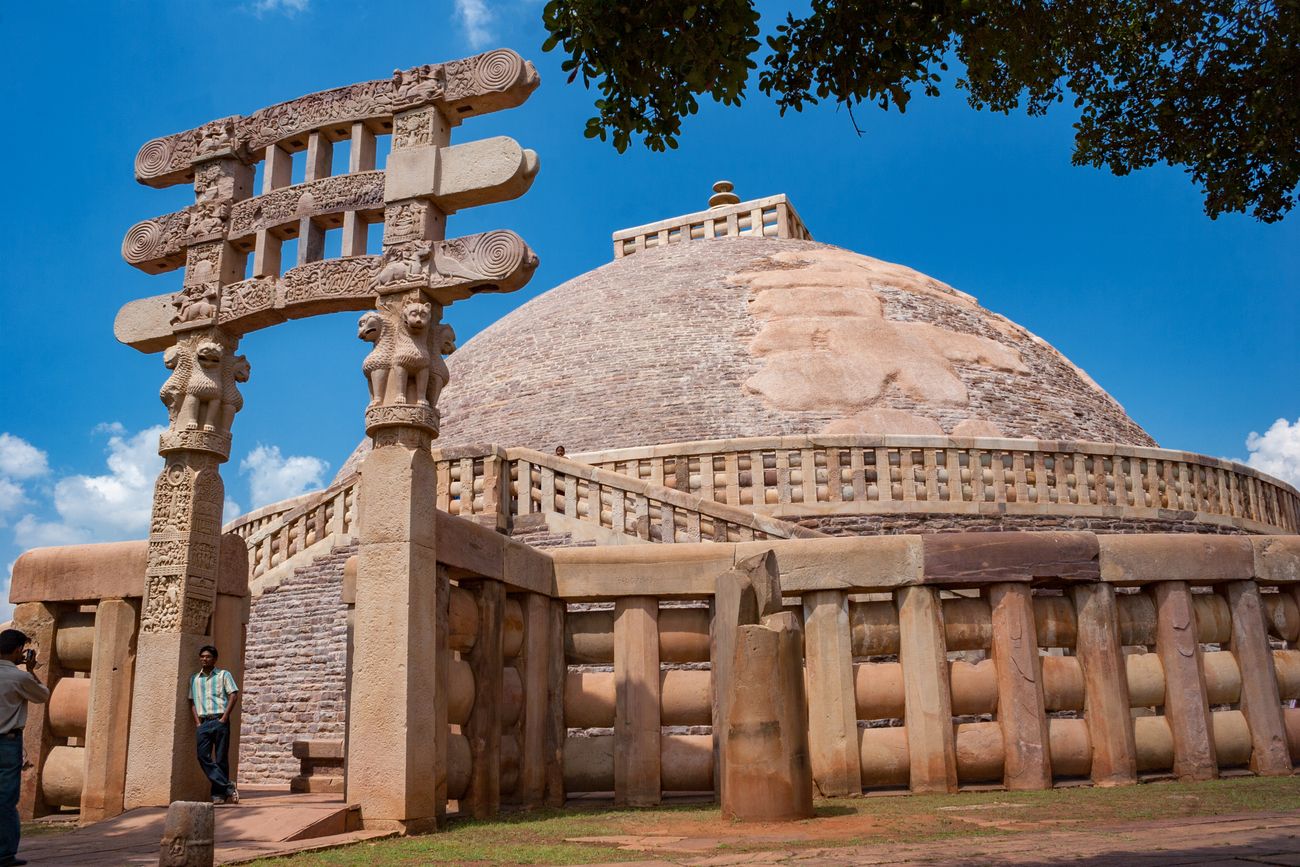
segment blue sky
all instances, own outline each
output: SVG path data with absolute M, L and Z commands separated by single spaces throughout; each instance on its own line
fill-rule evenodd
M 157 467 L 155 427 L 166 420 L 156 392 L 166 376 L 160 359 L 119 345 L 112 337 L 112 319 L 123 302 L 176 289 L 180 275 L 146 276 L 120 259 L 121 239 L 131 224 L 193 201 L 188 187 L 154 190 L 132 180 L 134 153 L 145 140 L 321 89 L 389 75 L 394 68 L 457 58 L 504 44 L 536 62 L 544 85 L 523 108 L 467 121 L 456 140 L 508 134 L 541 154 L 541 174 L 525 198 L 455 215 L 450 234 L 511 227 L 539 252 L 543 264 L 525 291 L 458 304 L 447 315 L 462 341 L 525 300 L 610 258 L 610 231 L 702 208 L 712 181 L 726 176 L 744 198 L 787 192 L 818 240 L 912 266 L 969 293 L 1048 340 L 1093 376 L 1164 446 L 1255 461 L 1279 474 L 1300 472 L 1300 214 L 1270 227 L 1246 217 L 1205 218 L 1199 192 L 1180 170 L 1161 167 L 1123 178 L 1072 166 L 1069 108 L 1040 119 L 972 112 L 948 80 L 941 99 L 916 98 L 906 116 L 859 109 L 860 138 L 846 113 L 829 104 L 781 119 L 769 101 L 754 93 L 739 111 L 708 105 L 686 123 L 680 151 L 656 155 L 635 147 L 625 155 L 581 135 L 594 95 L 565 81 L 558 54 L 541 54 L 540 1 L 355 2 L 329 0 L 126 2 L 0 5 L 0 96 L 9 120 L 6 202 L 0 234 L 5 326 L 0 352 L 5 399 L 0 418 L 0 568 L 32 545 L 143 537 Z M 245 509 L 325 483 L 361 437 L 365 393 L 353 315 L 293 322 L 249 336 L 241 347 L 254 365 L 225 478 L 231 507 Z M 787 4 L 764 3 L 765 27 L 784 14 Z

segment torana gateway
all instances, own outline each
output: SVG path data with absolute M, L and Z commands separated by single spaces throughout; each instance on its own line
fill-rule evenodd
M 509 230 L 449 238 L 448 217 L 461 209 L 523 195 L 538 169 L 537 156 L 506 137 L 451 143 L 462 121 L 521 104 L 539 83 L 532 65 L 503 49 L 305 97 L 146 143 L 136 160 L 136 179 L 153 186 L 193 183 L 195 204 L 131 228 L 122 254 L 149 273 L 183 272 L 172 291 L 125 306 L 115 328 L 121 342 L 160 356 L 161 397 L 169 420 L 148 540 L 28 551 L 13 568 L 15 620 L 49 661 L 53 700 L 28 718 L 25 815 L 77 809 L 85 822 L 203 794 L 184 688 L 199 645 L 215 642 L 245 688 L 236 759 L 240 781 L 342 794 L 368 829 L 431 830 L 453 811 L 488 817 L 503 805 L 561 805 L 575 793 L 604 793 L 620 804 L 657 804 L 665 793 L 714 793 L 740 819 L 808 816 L 812 798 L 894 786 L 939 793 L 977 782 L 1030 790 L 1081 779 L 1121 786 L 1153 773 L 1208 780 L 1228 768 L 1289 775 L 1300 748 L 1300 626 L 1300 492 L 1241 464 L 1160 448 L 1094 381 L 1045 342 L 955 289 L 904 267 L 817 242 L 784 195 L 744 201 L 720 181 L 705 210 L 614 233 L 614 261 L 538 296 L 457 349 L 442 309 L 479 293 L 517 290 L 535 271 L 537 255 Z M 369 435 L 328 489 L 260 509 L 221 527 L 221 470 L 255 359 L 237 354 L 242 335 L 308 315 L 359 311 L 355 395 Z M 347 140 L 348 165 L 331 165 L 334 143 Z M 341 232 L 340 256 L 325 256 L 329 231 Z M 296 239 L 296 261 L 281 261 L 285 240 Z

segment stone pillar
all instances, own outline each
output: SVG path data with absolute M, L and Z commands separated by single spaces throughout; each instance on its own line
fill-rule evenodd
M 469 786 L 464 799 L 472 816 L 481 819 L 496 815 L 500 806 L 503 683 L 504 671 L 503 658 L 505 587 L 501 581 L 487 580 L 477 582 L 478 628 L 476 640 L 467 657 L 474 677 L 474 701 L 464 732 L 469 742 L 471 757 L 471 772 Z
M 560 599 L 550 599 L 549 604 L 547 690 L 548 706 L 544 735 L 545 761 L 545 805 L 554 808 L 563 807 L 566 799 L 563 769 L 566 734 L 564 694 L 568 668 L 565 650 L 565 631 L 566 603 Z
M 197 800 L 206 796 L 209 787 L 196 761 L 195 729 L 188 699 L 188 681 L 198 668 L 198 651 L 207 641 L 216 597 L 224 487 L 218 468 L 229 452 L 230 434 L 209 430 L 201 419 L 195 429 L 175 427 L 163 436 L 160 450 L 167 461 L 156 483 L 132 706 L 125 807 L 162 806 L 177 800 Z M 197 354 L 196 365 L 208 365 L 214 356 L 225 366 L 231 354 L 214 352 L 217 342 L 204 338 L 187 346 Z M 194 398 L 194 412 L 205 413 L 210 409 Z
M 445 217 L 430 198 L 439 149 L 448 145 L 451 124 L 434 105 L 395 113 L 393 147 L 386 167 L 384 249 L 385 265 L 375 279 L 376 310 L 362 315 L 359 336 L 376 345 L 361 365 L 371 393 L 365 424 L 374 446 L 361 466 L 359 537 L 347 754 L 347 799 L 360 805 L 366 829 L 386 828 L 410 833 L 434 829 L 445 817 L 447 793 L 447 613 L 450 591 L 436 564 L 436 473 L 429 447 L 438 430 L 437 397 L 447 378 L 440 353 L 442 304 L 428 294 L 429 278 L 425 268 L 434 242 L 444 237 Z
M 1232 619 L 1230 648 L 1237 661 L 1242 680 L 1240 707 L 1247 720 L 1252 742 L 1251 770 L 1260 775 L 1288 775 L 1292 773 L 1292 763 L 1287 740 L 1272 651 L 1269 645 L 1262 600 L 1256 583 L 1250 579 L 1220 585 L 1220 589 L 1229 604 Z
M 188 699 L 188 680 L 198 668 L 197 651 L 207 640 L 215 603 L 220 556 L 224 487 L 218 468 L 229 458 L 233 418 L 244 404 L 237 385 L 249 379 L 249 362 L 235 353 L 239 337 L 218 326 L 223 287 L 243 279 L 246 256 L 225 239 L 232 205 L 251 194 L 253 171 L 239 159 L 233 126 L 215 121 L 199 149 L 207 158 L 194 164 L 195 203 L 186 227 L 186 262 L 181 290 L 172 298 L 175 343 L 164 352 L 164 365 L 172 372 L 159 393 L 169 415 L 169 429 L 160 438 L 159 451 L 166 461 L 155 486 L 131 715 L 125 807 L 164 806 L 174 801 L 206 798 L 209 787 L 197 764 L 193 721 Z
M 615 704 L 615 803 L 620 806 L 655 806 L 661 801 L 661 778 L 660 729 L 661 725 L 660 672 L 658 621 L 658 599 L 654 597 L 620 597 L 615 603 L 614 646 Z
M 549 701 L 550 599 L 542 594 L 528 592 L 523 601 L 525 632 L 522 662 L 524 697 L 519 785 L 517 791 L 521 803 L 528 808 L 540 807 L 544 804 L 546 777 L 546 732 L 549 710 Z
M 245 642 L 250 602 L 249 597 L 221 593 L 216 597 L 211 629 L 212 644 L 220 650 L 220 666 L 230 671 L 242 691 L 245 681 Z M 229 720 L 230 740 L 228 757 L 231 782 L 238 780 L 240 734 L 242 730 L 243 701 L 240 700 Z
M 374 447 L 361 465 L 360 524 L 350 702 L 348 710 L 347 800 L 360 805 L 366 829 L 385 828 L 413 832 L 433 829 L 445 814 L 447 721 L 446 702 L 445 626 L 439 631 L 439 609 L 448 605 L 448 592 L 440 586 L 436 562 L 435 475 L 428 432 L 415 427 L 403 426 L 376 430 Z
M 857 719 L 847 594 L 842 590 L 806 592 L 803 597 L 808 699 L 810 711 L 808 737 L 813 776 L 818 790 L 823 797 L 839 797 L 861 793 L 862 787 L 857 731 Z
M 81 802 L 81 821 L 98 822 L 118 815 L 123 812 L 128 738 L 136 647 L 138 604 L 124 599 L 104 599 L 97 605 L 95 621 L 95 636 L 88 703 L 85 763 L 85 781 Z
M 1136 783 L 1136 750 L 1125 662 L 1119 637 L 1118 616 L 1114 588 L 1108 582 L 1074 585 L 1072 594 L 1077 614 L 1077 638 L 1076 651 L 1084 676 L 1084 717 L 1088 727 L 1092 753 L 1091 776 L 1094 784 L 1100 786 L 1126 785 Z
M 998 688 L 997 720 L 1002 730 L 1004 757 L 1004 783 L 1008 790 L 1051 789 L 1052 777 L 1049 754 L 1049 737 L 1031 589 L 1026 583 L 1003 582 L 990 585 L 987 594 L 991 612 L 992 650 Z
M 26 769 L 21 779 L 19 808 L 21 817 L 26 820 L 46 815 L 54 811 L 45 801 L 42 791 L 41 778 L 45 761 L 54 745 L 54 739 L 48 724 L 48 704 L 29 703 L 23 738 Z M 37 602 L 16 605 L 12 625 L 28 636 L 30 648 L 36 651 L 40 665 L 37 672 L 42 681 L 52 692 L 62 673 L 54 652 L 57 611 L 56 607 Z
M 807 707 L 804 680 L 801 630 L 795 613 L 786 611 L 765 616 L 760 624 L 737 625 L 725 750 L 727 757 L 721 807 L 724 816 L 744 821 L 794 820 L 813 817 L 812 772 L 808 751 Z
M 896 591 L 900 633 L 900 660 L 903 675 L 905 708 L 904 719 L 910 758 L 910 788 L 915 793 L 943 793 L 956 791 L 957 783 L 955 738 L 951 706 L 951 697 L 942 612 L 937 589 L 925 586 L 910 586 Z
M 1201 652 L 1198 641 L 1198 623 L 1190 589 L 1184 581 L 1154 581 L 1154 592 L 1157 615 L 1157 650 L 1165 676 L 1164 712 L 1172 735 L 1174 754 L 1173 773 L 1182 780 L 1205 780 L 1217 778 L 1218 768 L 1211 713 L 1209 709 Z

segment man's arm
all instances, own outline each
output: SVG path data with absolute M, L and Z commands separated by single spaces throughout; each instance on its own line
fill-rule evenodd
M 198 714 L 194 699 L 194 680 L 191 676 L 189 683 L 189 691 L 188 693 L 189 705 L 196 728 L 202 724 Z
M 29 677 L 17 680 L 18 691 L 22 698 L 30 702 L 41 703 L 47 702 L 50 696 L 50 689 L 42 683 L 30 667 L 27 671 Z
M 233 714 L 238 702 L 240 695 L 239 690 L 234 680 L 233 675 L 227 670 L 225 674 L 226 687 L 228 691 L 226 708 L 221 718 L 221 723 L 227 723 L 231 714 Z
M 221 723 L 227 723 L 230 716 L 234 711 L 239 700 L 240 695 L 240 691 L 235 691 L 228 696 L 226 709 L 221 718 Z

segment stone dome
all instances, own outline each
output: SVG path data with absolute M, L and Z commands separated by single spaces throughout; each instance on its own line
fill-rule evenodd
M 1150 446 L 1156 443 L 1086 373 L 1028 330 L 980 306 L 973 297 L 903 266 L 811 241 L 733 237 L 668 245 L 620 258 L 563 283 L 516 309 L 471 339 L 448 359 L 452 379 L 442 395 L 441 447 L 484 442 L 550 451 L 562 444 L 569 453 L 719 438 L 805 434 L 941 434 L 1091 441 Z M 367 440 L 340 472 L 350 471 L 368 447 Z

